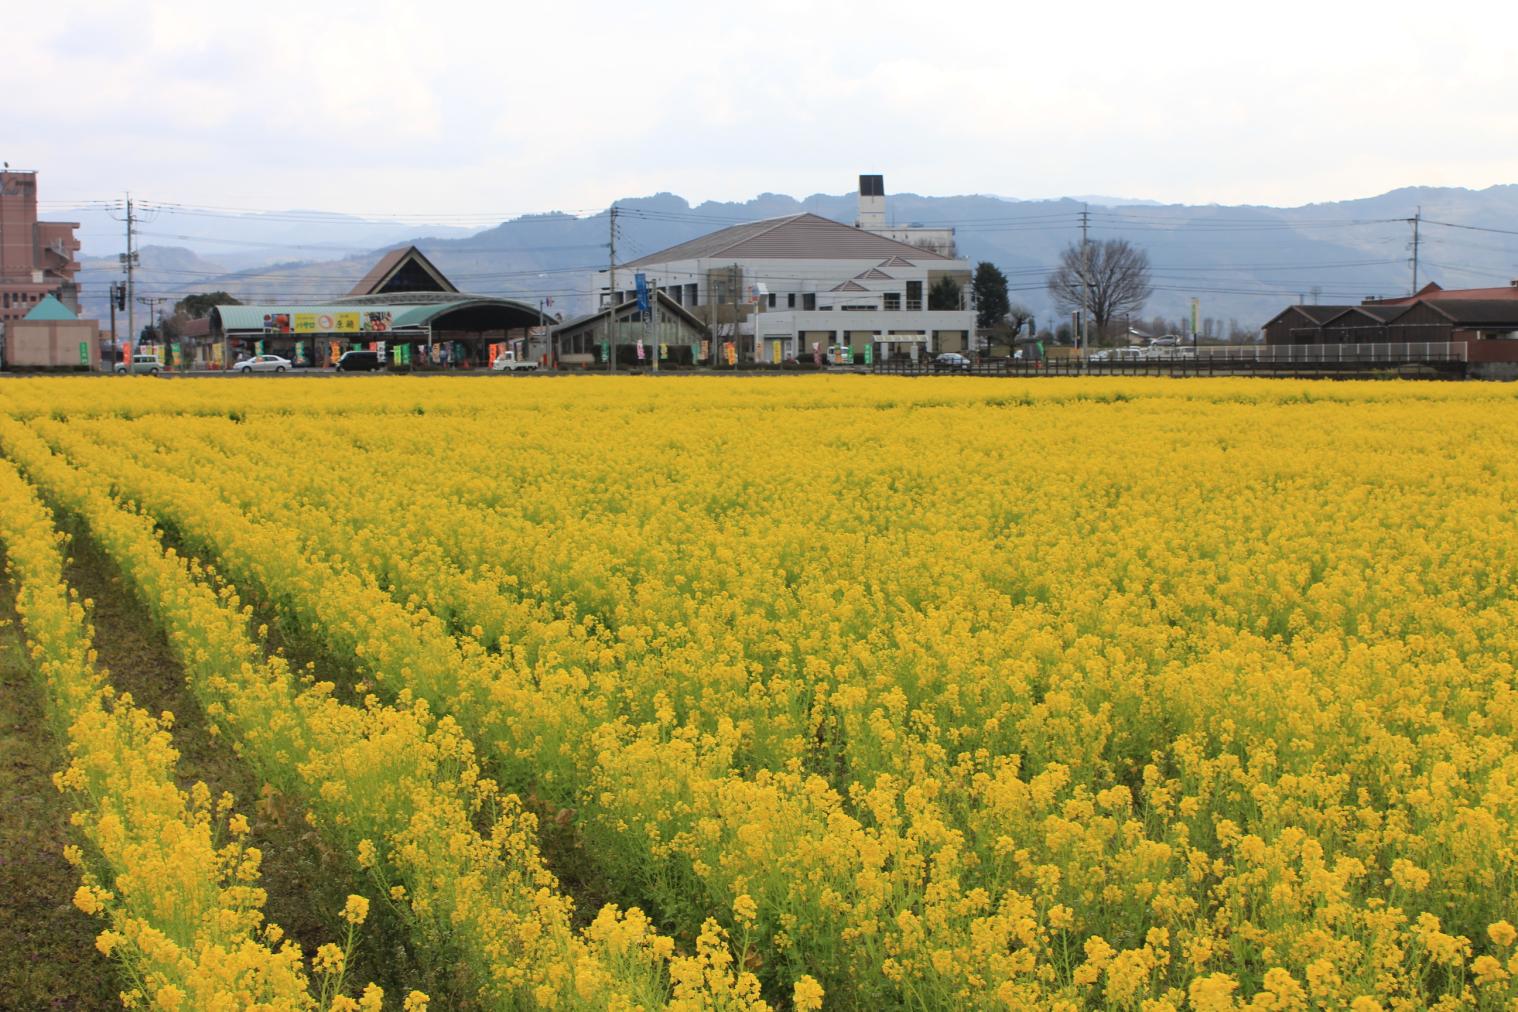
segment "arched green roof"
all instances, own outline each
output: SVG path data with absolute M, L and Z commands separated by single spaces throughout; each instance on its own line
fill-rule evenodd
M 290 315 L 293 329 L 295 315 L 309 315 L 335 318 L 339 314 L 389 313 L 391 331 L 424 329 L 440 317 L 462 310 L 497 310 L 517 318 L 511 326 L 533 325 L 539 314 L 539 308 L 520 301 L 479 295 L 465 295 L 449 299 L 419 303 L 342 302 L 311 305 L 226 305 L 214 307 L 213 328 L 225 332 L 265 332 L 265 316 Z M 301 331 L 295 334 L 334 334 L 351 332 L 319 329 L 314 331 Z

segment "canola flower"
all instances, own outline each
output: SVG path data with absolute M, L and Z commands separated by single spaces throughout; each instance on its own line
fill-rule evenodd
M 784 380 L 766 383 L 512 385 L 394 379 L 371 384 L 132 385 L 132 398 L 17 390 L 10 409 L 100 486 L 124 495 L 334 653 L 353 653 L 388 703 L 411 697 L 454 719 L 491 775 L 563 811 L 585 854 L 623 902 L 643 905 L 687 947 L 669 963 L 669 1000 L 717 978 L 735 1001 L 758 995 L 741 976 L 800 1007 L 1501 1008 L 1513 1000 L 1515 736 L 1511 395 L 1502 388 L 1355 384 Z
M 120 961 L 129 982 L 122 999 L 170 1008 L 302 1010 L 331 1008 L 331 1002 L 315 998 L 301 952 L 262 919 L 263 891 L 258 887 L 260 852 L 244 842 L 248 824 L 227 795 L 215 800 L 202 782 L 186 793 L 176 786 L 170 715 L 155 717 L 134 704 L 129 694 L 115 692 L 96 664 L 85 607 L 64 584 L 60 536 L 49 512 L 11 464 L 0 460 L 0 536 L 17 593 L 16 606 L 36 664 L 50 720 L 68 746 L 69 765 L 54 779 L 80 806 L 72 819 L 88 849 L 71 844 L 65 854 L 83 876 L 73 902 L 82 912 L 108 923 L 96 939 L 100 953 Z M 340 998 L 341 982 L 321 974 L 321 989 Z
M 606 907 L 592 928 L 576 933 L 570 926 L 571 907 L 537 853 L 534 817 L 480 774 L 471 747 L 450 719 L 433 720 L 424 702 L 387 708 L 371 697 L 361 709 L 337 702 L 331 683 L 317 682 L 299 691 L 283 657 L 263 657 L 246 635 L 247 614 L 230 586 L 213 589 L 200 565 L 161 548 L 150 518 L 120 508 L 32 434 L 0 421 L 0 440 L 48 490 L 86 520 L 93 536 L 134 582 L 141 600 L 166 629 L 211 717 L 236 739 L 239 749 L 272 784 L 309 803 L 312 822 L 351 853 L 393 901 L 423 947 L 459 955 L 491 1007 L 656 1007 L 670 990 L 673 948 L 642 916 Z M 732 995 L 739 1008 L 765 1009 L 747 975 L 712 972 L 690 993 L 704 1003 Z M 354 936 L 350 929 L 346 946 L 322 946 L 312 963 L 326 978 L 341 981 Z M 355 927 L 368 916 L 367 900 L 351 896 L 342 917 Z M 376 1006 L 382 996 L 371 985 L 355 1007 Z M 334 1006 L 345 1007 L 353 1000 L 333 995 Z M 473 827 L 482 817 L 490 824 L 483 834 Z M 407 998 L 413 1004 L 426 1002 L 419 992 Z

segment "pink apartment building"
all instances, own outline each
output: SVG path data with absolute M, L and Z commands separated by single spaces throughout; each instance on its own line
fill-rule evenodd
M 80 266 L 73 256 L 81 246 L 74 235 L 79 223 L 39 221 L 37 215 L 37 173 L 33 171 L 0 171 L 0 325 L 21 319 L 48 294 L 53 294 L 74 313 L 78 312 L 78 285 L 74 278 Z

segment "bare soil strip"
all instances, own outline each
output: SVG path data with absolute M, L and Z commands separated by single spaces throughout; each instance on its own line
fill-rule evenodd
M 178 767 L 181 788 L 203 780 L 215 796 L 229 791 L 253 826 L 248 840 L 264 853 L 260 885 L 267 891 L 266 918 L 277 924 L 310 955 L 318 944 L 339 939 L 341 910 L 352 882 L 352 859 L 332 851 L 305 820 L 303 810 L 283 797 L 262 794 L 263 783 L 223 736 L 211 734 L 203 712 L 189 688 L 185 674 L 155 622 L 139 607 L 134 594 L 113 563 L 96 547 L 81 523 L 70 516 L 60 524 L 73 538 L 65 575 L 70 585 L 94 604 L 90 610 L 99 660 L 117 691 L 130 692 L 136 703 L 154 714 L 168 709 L 174 716 L 172 735 L 181 757 Z M 378 951 L 387 932 L 367 930 L 350 970 L 350 979 L 379 982 L 391 994 L 403 985 L 393 977 L 398 954 Z
M 70 841 L 69 804 L 52 783 L 52 774 L 63 767 L 66 755 L 45 721 L 42 699 L 14 610 L 14 589 L 8 580 L 0 580 L 0 719 L 0 1006 L 19 1009 L 118 1010 L 120 985 L 113 965 L 93 945 L 100 925 L 75 908 L 71 900 L 79 882 L 78 872 L 61 857 L 64 846 Z

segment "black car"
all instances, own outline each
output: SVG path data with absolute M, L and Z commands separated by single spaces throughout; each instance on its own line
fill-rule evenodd
M 938 372 L 970 372 L 972 365 L 971 361 L 963 355 L 951 352 L 938 354 L 933 363 L 933 371 Z
M 335 367 L 337 371 L 381 371 L 384 367 L 384 363 L 377 352 L 368 350 L 350 350 L 341 355 Z

